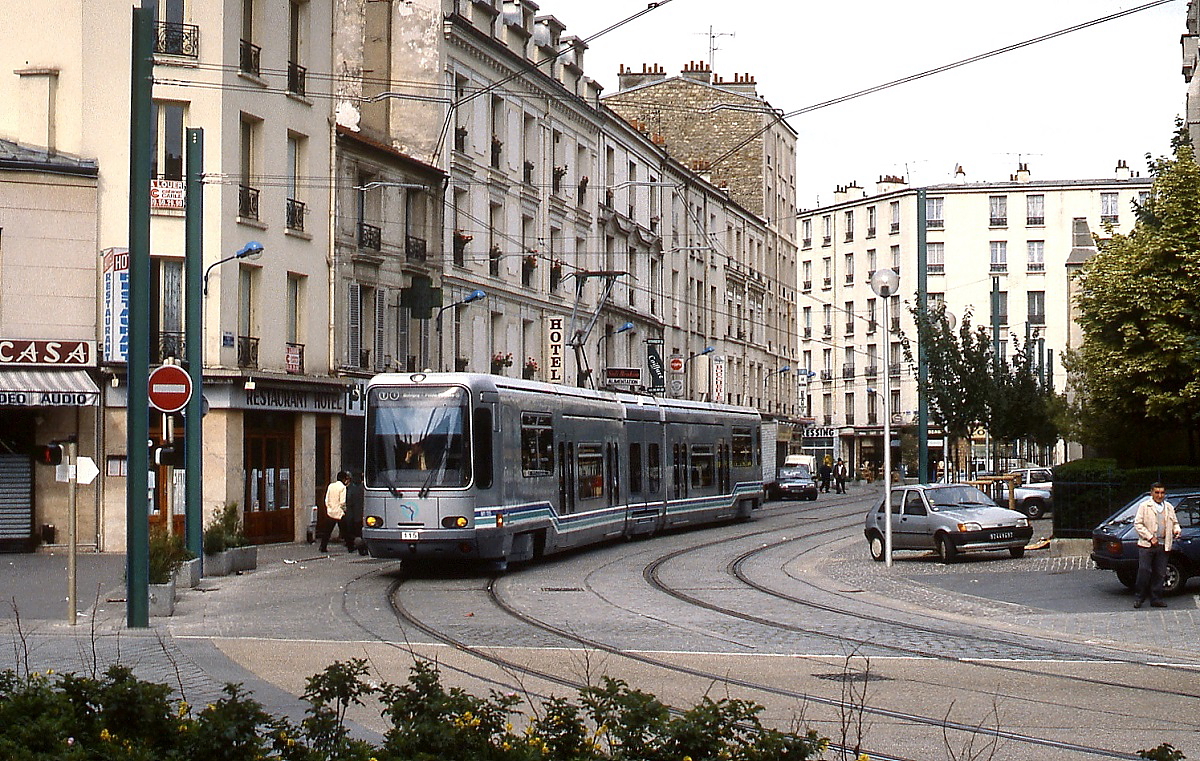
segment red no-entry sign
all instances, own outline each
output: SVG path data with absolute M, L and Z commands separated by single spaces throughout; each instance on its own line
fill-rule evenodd
M 164 365 L 157 368 L 150 373 L 148 385 L 148 396 L 150 404 L 156 409 L 165 413 L 173 413 L 182 410 L 187 404 L 191 397 L 192 391 L 192 382 L 190 376 L 180 367 L 176 365 Z

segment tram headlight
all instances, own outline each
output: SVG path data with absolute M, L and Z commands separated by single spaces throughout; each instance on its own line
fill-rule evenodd
M 370 528 L 378 528 L 383 525 L 383 521 L 381 517 L 374 515 L 368 515 L 365 519 L 365 525 Z
M 468 527 L 468 519 L 463 516 L 449 516 L 442 519 L 442 526 L 447 529 L 458 528 L 460 529 Z

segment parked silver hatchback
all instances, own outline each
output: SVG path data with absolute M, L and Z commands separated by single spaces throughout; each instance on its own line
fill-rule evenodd
M 893 550 L 935 550 L 943 563 L 952 563 L 960 552 L 1007 550 L 1013 558 L 1021 558 L 1032 535 L 1032 528 L 1027 517 L 1021 513 L 997 506 L 985 493 L 972 486 L 960 484 L 917 485 L 900 486 L 892 490 L 890 501 Z M 885 510 L 882 502 L 865 515 L 864 531 L 873 559 L 877 561 L 885 560 Z

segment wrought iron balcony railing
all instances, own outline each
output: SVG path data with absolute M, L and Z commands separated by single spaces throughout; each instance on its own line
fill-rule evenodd
M 301 66 L 293 62 L 289 62 L 288 67 L 288 92 L 302 97 L 306 95 L 306 67 Z
M 244 73 L 259 76 L 261 71 L 260 67 L 261 47 L 246 40 L 240 40 L 239 57 L 239 70 Z
M 239 216 L 248 219 L 259 220 L 259 189 L 246 185 L 239 185 Z
M 239 367 L 248 368 L 258 368 L 259 337 L 237 336 L 237 362 Z
M 360 221 L 358 225 L 358 242 L 360 248 L 381 251 L 381 230 L 379 227 Z
M 305 228 L 304 225 L 304 219 L 306 211 L 306 203 L 289 198 L 286 207 L 286 225 L 288 229 L 303 232 Z
M 158 21 L 156 26 L 155 54 L 170 55 L 192 58 L 198 58 L 198 40 L 199 28 L 195 25 L 172 22 Z
M 161 331 L 158 335 L 157 351 L 156 356 L 152 357 L 153 362 L 161 362 L 168 358 L 183 358 L 186 350 L 185 332 Z
M 407 235 L 405 239 L 405 247 L 407 260 L 423 262 L 427 261 L 427 241 L 423 238 Z

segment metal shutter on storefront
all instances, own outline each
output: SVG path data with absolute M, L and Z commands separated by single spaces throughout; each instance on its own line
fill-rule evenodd
M 24 455 L 0 454 L 0 545 L 10 545 L 15 542 L 23 545 L 30 539 L 33 523 L 32 484 L 32 463 L 29 457 Z

